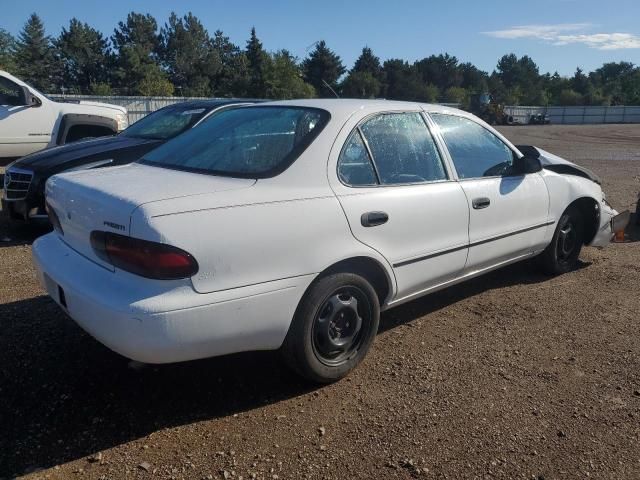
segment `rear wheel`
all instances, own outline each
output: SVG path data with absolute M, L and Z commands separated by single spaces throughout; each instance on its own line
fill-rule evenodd
M 317 383 L 329 383 L 344 377 L 361 362 L 371 346 L 378 329 L 380 312 L 378 300 L 375 290 L 368 281 L 359 275 L 348 273 L 336 273 L 321 278 L 315 281 L 301 300 L 282 348 L 285 360 L 290 367 L 304 377 Z
M 550 275 L 556 275 L 565 273 L 575 268 L 584 240 L 584 226 L 581 214 L 576 208 L 571 207 L 562 214 L 551 242 L 540 256 L 540 263 L 543 271 Z

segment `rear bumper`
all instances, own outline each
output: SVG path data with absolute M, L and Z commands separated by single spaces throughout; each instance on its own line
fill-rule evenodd
M 311 275 L 207 294 L 200 294 L 194 291 L 189 281 L 168 282 L 148 280 L 123 272 L 111 272 L 78 254 L 52 233 L 39 238 L 33 245 L 33 257 L 40 281 L 47 292 L 81 327 L 103 344 L 128 358 L 147 363 L 168 363 L 227 354 L 241 351 L 278 349 L 283 342 L 299 300 L 312 279 Z

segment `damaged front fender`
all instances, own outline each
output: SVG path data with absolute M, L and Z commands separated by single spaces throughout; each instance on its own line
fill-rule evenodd
M 559 174 L 577 176 L 588 179 L 600 185 L 602 184 L 601 179 L 594 173 L 590 170 L 537 147 L 528 145 L 517 145 L 516 147 L 524 154 L 535 157 L 539 159 L 543 168 Z

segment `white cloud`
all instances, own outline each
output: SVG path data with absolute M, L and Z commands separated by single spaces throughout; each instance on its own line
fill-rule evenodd
M 640 49 L 640 35 L 625 33 L 581 33 L 593 26 L 588 23 L 575 23 L 571 24 L 541 25 L 527 25 L 511 27 L 507 29 L 481 33 L 495 38 L 506 39 L 538 39 L 559 46 L 571 44 L 583 44 L 590 48 L 602 50 L 633 49 Z

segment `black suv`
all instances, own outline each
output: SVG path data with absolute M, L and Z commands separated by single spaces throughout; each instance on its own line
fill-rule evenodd
M 45 209 L 44 191 L 46 180 L 56 174 L 68 171 L 96 168 L 130 163 L 139 159 L 146 153 L 198 124 L 202 120 L 224 109 L 247 104 L 255 103 L 255 100 L 229 99 L 205 99 L 178 103 L 160 109 L 141 119 L 119 134 L 115 136 L 84 140 L 48 149 L 23 157 L 12 163 L 6 168 L 4 179 L 4 194 L 2 200 L 2 209 L 13 221 L 48 221 Z

